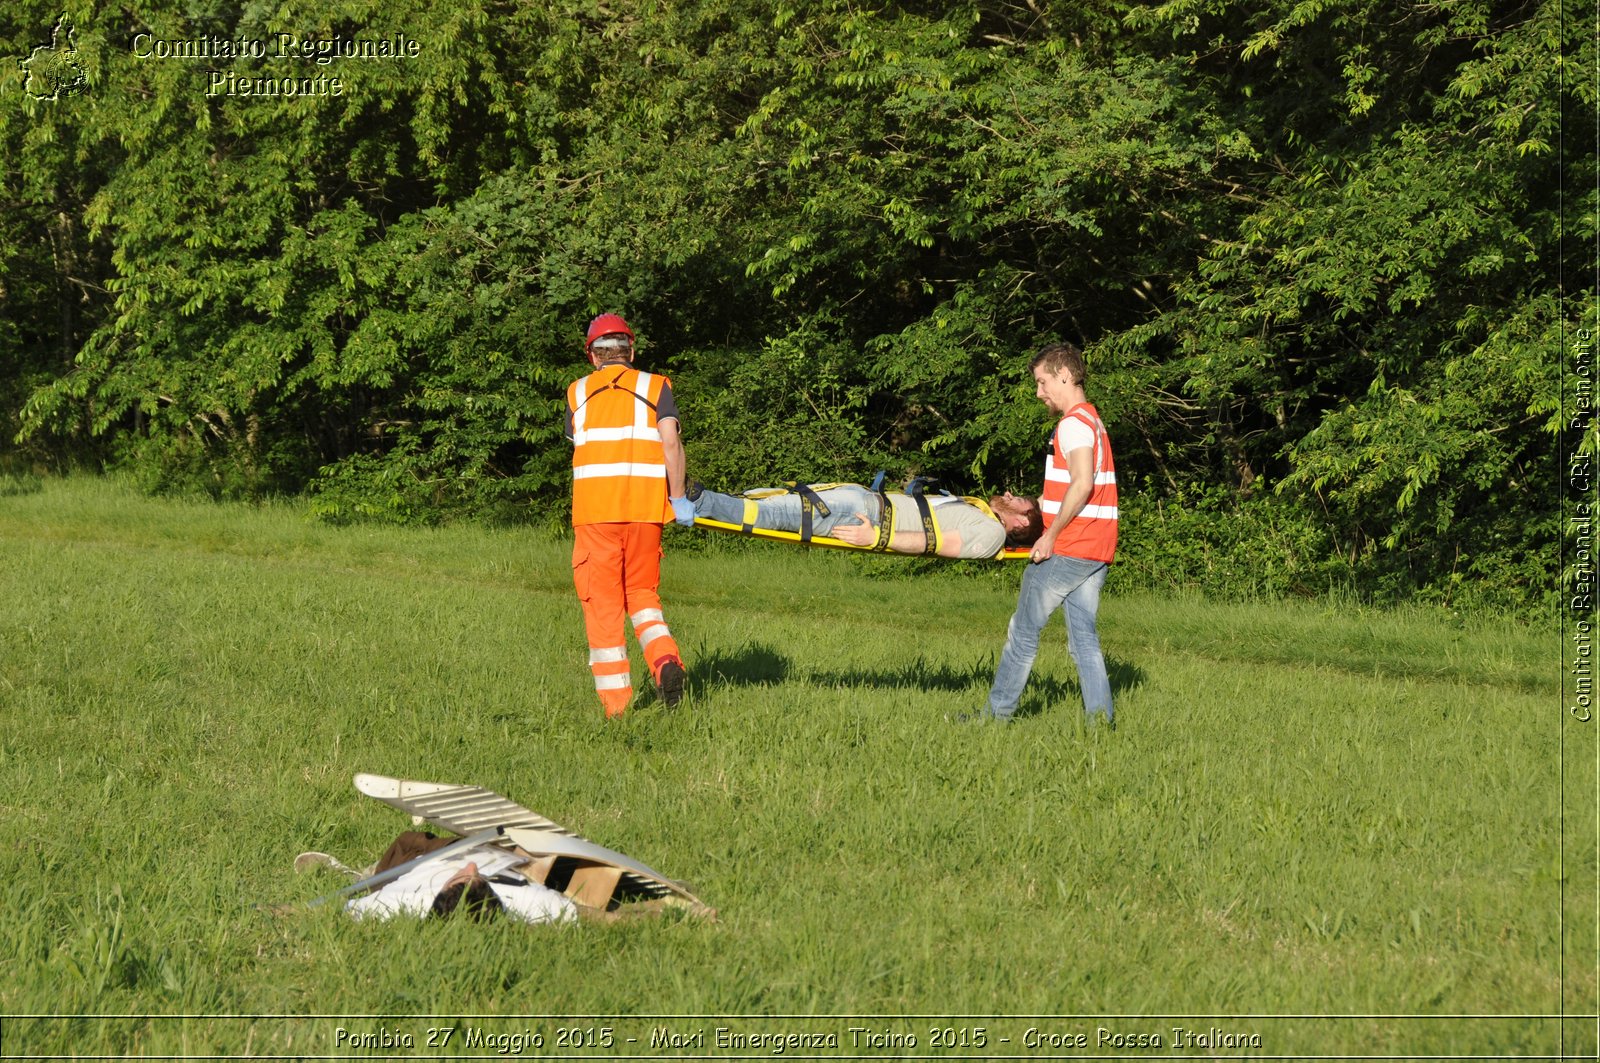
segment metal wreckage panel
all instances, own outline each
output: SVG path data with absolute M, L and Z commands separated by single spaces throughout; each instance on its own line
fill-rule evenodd
M 363 773 L 355 775 L 355 789 L 420 820 L 463 836 L 494 827 L 505 828 L 506 840 L 535 855 L 551 855 L 617 867 L 634 891 L 650 897 L 679 896 L 700 904 L 684 883 L 669 878 L 629 856 L 597 844 L 495 792 L 476 786 L 423 782 Z

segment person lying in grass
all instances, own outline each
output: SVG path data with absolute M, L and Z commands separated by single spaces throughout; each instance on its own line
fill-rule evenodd
M 561 893 L 526 879 L 514 869 L 527 860 L 501 847 L 486 844 L 423 863 L 368 894 L 350 900 L 345 907 L 353 917 L 386 919 L 398 915 L 445 919 L 462 912 L 475 921 L 491 919 L 503 913 L 526 923 L 561 922 L 576 919 L 576 904 Z M 455 842 L 457 838 L 436 838 L 423 832 L 407 831 L 397 838 L 373 871 L 379 873 Z
M 708 921 L 716 921 L 717 911 L 696 901 L 675 897 L 635 900 L 610 908 L 587 905 L 522 874 L 534 861 L 531 853 L 487 842 L 423 861 L 392 880 L 346 902 L 346 911 L 354 918 L 390 919 L 396 916 L 448 919 L 462 912 L 475 922 L 493 919 L 504 913 L 523 923 L 569 922 L 575 919 L 605 923 L 664 915 L 670 911 Z M 325 867 L 357 879 L 371 878 L 462 841 L 459 837 L 437 837 L 426 831 L 407 831 L 398 836 L 377 863 L 361 872 L 322 852 L 303 852 L 295 861 L 296 872 Z

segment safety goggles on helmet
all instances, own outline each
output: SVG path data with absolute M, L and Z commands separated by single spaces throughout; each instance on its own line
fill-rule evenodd
M 586 345 L 591 345 L 601 337 L 619 333 L 625 335 L 632 341 L 633 331 L 626 321 L 619 315 L 612 313 L 605 313 L 597 316 L 590 323 L 586 331 Z

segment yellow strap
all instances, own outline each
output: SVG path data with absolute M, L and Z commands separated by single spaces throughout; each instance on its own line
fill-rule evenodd
M 893 536 L 894 512 L 893 504 L 886 493 L 881 493 L 877 496 L 880 500 L 880 521 L 877 538 L 870 548 L 876 551 L 887 551 Z
M 988 504 L 986 500 L 972 496 L 962 496 L 962 501 L 977 508 L 986 515 L 994 519 L 999 519 L 992 509 Z
M 934 510 L 925 493 L 920 492 L 911 496 L 918 506 L 918 516 L 925 536 L 923 555 L 936 554 L 941 544 L 942 534 Z

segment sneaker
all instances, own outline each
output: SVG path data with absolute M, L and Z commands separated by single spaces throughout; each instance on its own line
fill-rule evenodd
M 361 873 L 349 867 L 329 854 L 314 851 L 299 854 L 294 861 L 294 870 L 298 873 L 303 873 L 317 867 L 324 867 L 342 873 L 351 877 L 361 877 Z
M 945 717 L 951 722 L 962 724 L 980 724 L 991 723 L 999 725 L 1011 723 L 1011 716 L 999 717 L 986 709 L 977 711 L 961 713 Z
M 704 486 L 700 481 L 691 479 L 686 482 L 685 492 L 684 496 L 691 502 L 697 502 L 701 496 L 704 490 Z
M 681 662 L 675 658 L 668 660 L 662 665 L 657 685 L 660 696 L 665 706 L 669 708 L 677 707 L 682 698 L 686 677 L 686 673 Z

